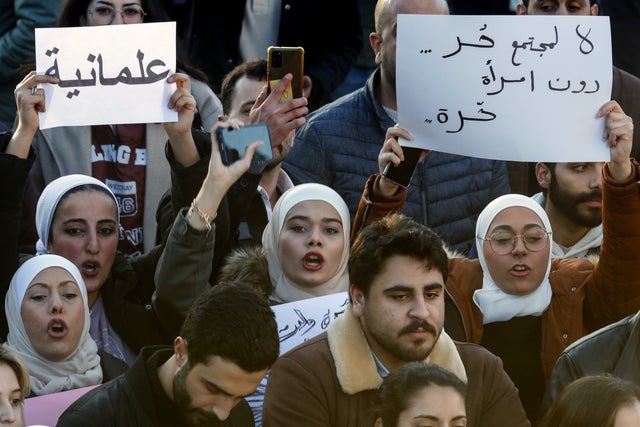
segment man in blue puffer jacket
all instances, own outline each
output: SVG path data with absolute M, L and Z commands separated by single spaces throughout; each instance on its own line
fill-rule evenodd
M 319 182 L 334 188 L 345 200 L 353 218 L 367 178 L 378 170 L 377 157 L 384 140 L 386 130 L 397 122 L 395 71 L 396 18 L 398 13 L 448 14 L 446 0 L 379 0 L 375 12 L 376 33 L 371 33 L 370 40 L 379 67 L 368 80 L 365 87 L 355 91 L 318 110 L 307 118 L 307 123 L 298 130 L 293 148 L 284 164 L 285 170 L 299 182 Z M 467 253 L 473 242 L 477 216 L 487 203 L 497 197 L 510 191 L 506 163 L 437 152 L 433 152 L 417 165 L 408 192 L 404 213 L 433 229 L 452 249 Z

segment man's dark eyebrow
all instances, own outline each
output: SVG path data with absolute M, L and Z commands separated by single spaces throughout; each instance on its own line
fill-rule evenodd
M 217 393 L 219 393 L 229 397 L 235 397 L 235 396 L 222 388 L 215 383 L 203 377 L 201 377 L 201 379 L 205 384 L 208 389 Z
M 398 284 L 384 290 L 383 293 L 402 292 L 413 292 L 414 287 Z M 427 291 L 440 290 L 444 288 L 442 284 L 438 283 L 433 283 L 423 286 L 423 291 Z
M 243 396 L 236 396 L 230 393 L 223 389 L 219 386 L 211 381 L 207 380 L 208 379 L 201 377 L 202 380 L 205 384 L 208 389 L 232 398 L 238 397 L 245 398 L 252 395 L 254 393 L 253 392 Z

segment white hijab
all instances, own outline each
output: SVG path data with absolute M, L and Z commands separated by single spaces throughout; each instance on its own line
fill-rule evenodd
M 476 226 L 476 245 L 478 249 L 478 256 L 483 272 L 483 284 L 481 289 L 474 291 L 473 300 L 483 314 L 483 324 L 509 320 L 515 317 L 520 317 L 530 315 L 539 316 L 546 310 L 550 303 L 552 294 L 551 286 L 548 278 L 551 265 L 551 252 L 549 249 L 549 258 L 546 271 L 543 280 L 536 290 L 527 295 L 517 296 L 506 293 L 495 283 L 489 272 L 483 252 L 484 243 L 482 239 L 486 236 L 490 224 L 499 213 L 507 208 L 516 206 L 528 208 L 538 215 L 547 231 L 552 231 L 550 222 L 543 208 L 535 201 L 528 197 L 517 194 L 508 194 L 497 198 L 488 204 L 479 216 Z M 552 242 L 552 235 L 548 237 Z
M 112 197 L 116 206 L 116 210 L 119 211 L 117 199 L 107 185 L 97 179 L 90 176 L 79 174 L 69 174 L 56 179 L 49 183 L 44 189 L 37 203 L 35 223 L 39 239 L 36 245 L 37 254 L 39 255 L 48 253 L 48 242 L 51 226 L 55 212 L 60 201 L 69 191 L 80 186 L 87 185 L 95 185 L 104 188 Z
M 275 290 L 271 298 L 277 302 L 290 302 L 349 290 L 349 281 L 347 265 L 350 243 L 350 214 L 346 204 L 339 194 L 329 187 L 315 183 L 306 183 L 294 187 L 285 192 L 279 199 L 274 208 L 272 217 L 265 228 L 262 238 L 262 242 L 267 260 L 270 278 Z M 342 222 L 344 243 L 340 265 L 335 275 L 327 282 L 312 288 L 305 288 L 288 280 L 282 269 L 278 253 L 278 247 L 279 237 L 287 214 L 298 203 L 310 200 L 318 200 L 327 202 L 336 209 Z
M 90 321 L 86 287 L 79 271 L 73 263 L 60 256 L 47 254 L 30 258 L 17 270 L 12 279 L 5 298 L 5 309 L 9 327 L 9 332 L 5 346 L 20 356 L 27 366 L 30 376 L 31 391 L 38 396 L 102 383 L 102 373 L 97 346 L 89 334 L 89 325 Z M 33 347 L 25 329 L 21 314 L 21 306 L 28 287 L 36 275 L 45 269 L 51 267 L 61 267 L 70 273 L 76 281 L 81 293 L 84 309 L 84 324 L 81 337 L 77 348 L 65 360 L 58 362 L 50 361 L 39 354 Z

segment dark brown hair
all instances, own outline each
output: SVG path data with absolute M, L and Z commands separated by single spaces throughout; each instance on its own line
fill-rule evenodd
M 222 83 L 221 90 L 221 99 L 224 113 L 229 115 L 235 94 L 236 84 L 238 80 L 245 76 L 251 80 L 260 81 L 266 81 L 267 75 L 267 61 L 264 59 L 257 59 L 242 63 L 237 66 L 226 75 Z
M 422 390 L 431 386 L 450 387 L 466 400 L 467 388 L 465 383 L 452 373 L 437 365 L 418 362 L 411 362 L 391 372 L 384 380 L 377 397 L 375 405 L 375 418 L 381 418 L 385 427 L 397 427 L 399 415 L 409 407 L 413 398 Z
M 391 214 L 365 227 L 360 233 L 352 245 L 348 264 L 351 285 L 360 290 L 367 296 L 371 284 L 376 276 L 382 271 L 385 261 L 395 255 L 407 256 L 423 262 L 426 269 L 435 269 L 441 273 L 445 282 L 448 274 L 448 258 L 441 239 L 430 229 L 407 216 L 399 214 Z
M 246 372 L 256 372 L 270 367 L 279 356 L 279 338 L 274 314 L 270 307 L 266 298 L 248 286 L 235 282 L 225 282 L 217 285 L 200 295 L 192 305 L 182 326 L 180 336 L 187 342 L 190 367 L 202 363 L 207 363 L 210 357 L 217 356 L 234 363 Z
M 24 363 L 16 355 L 6 348 L 0 345 L 0 365 L 3 364 L 9 366 L 15 374 L 21 391 L 22 400 L 30 395 L 30 384 L 28 371 Z
M 640 386 L 632 382 L 611 376 L 605 375 L 589 376 L 578 379 L 567 385 L 554 403 L 544 420 L 542 427 L 613 427 L 617 411 L 623 406 L 640 402 Z

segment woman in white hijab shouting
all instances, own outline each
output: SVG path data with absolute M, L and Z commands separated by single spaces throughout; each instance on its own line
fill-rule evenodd
M 93 385 L 101 383 L 103 377 L 97 346 L 89 334 L 89 311 L 86 287 L 80 273 L 73 263 L 60 256 L 54 255 L 44 255 L 28 259 L 14 275 L 5 298 L 5 309 L 9 326 L 9 333 L 5 346 L 19 356 L 25 363 L 30 375 L 31 394 L 41 395 Z
M 566 346 L 590 332 L 635 312 L 640 308 L 640 276 L 636 273 L 640 261 L 640 167 L 629 159 L 632 145 L 633 123 L 615 101 L 609 101 L 599 111 L 596 117 L 605 119 L 605 139 L 609 147 L 611 159 L 603 168 L 603 226 L 604 234 L 599 262 L 575 258 L 551 259 L 552 230 L 546 214 L 538 203 L 522 195 L 505 195 L 488 204 L 479 216 L 476 226 L 476 242 L 480 260 L 450 258 L 445 311 L 445 329 L 454 339 L 481 344 L 502 358 L 506 370 L 518 388 L 524 406 L 530 419 L 535 419 L 549 375 L 557 358 Z M 390 211 L 400 210 L 407 191 L 382 176 L 375 175 L 368 181 L 355 223 L 369 223 Z M 378 158 L 381 171 L 388 161 L 398 165 L 402 158 L 402 150 L 396 138 L 413 139 L 406 130 L 394 126 L 387 133 L 387 138 Z

